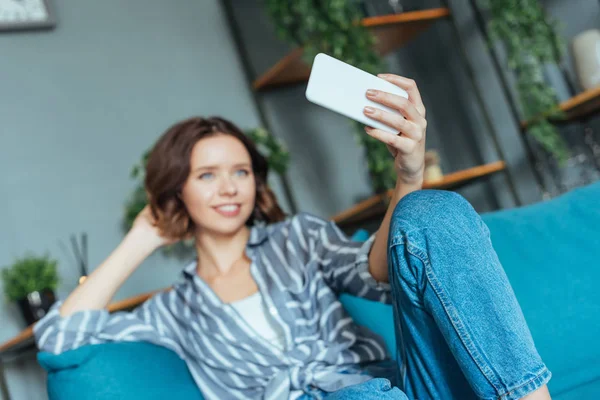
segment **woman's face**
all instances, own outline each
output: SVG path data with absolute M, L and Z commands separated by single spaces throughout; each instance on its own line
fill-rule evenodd
M 256 193 L 256 186 L 252 168 L 250 156 L 243 143 L 233 136 L 224 134 L 220 134 L 198 140 L 192 151 L 190 163 L 190 173 L 183 187 L 182 194 L 182 199 L 198 231 L 205 231 L 223 235 L 233 234 L 243 227 L 254 209 Z

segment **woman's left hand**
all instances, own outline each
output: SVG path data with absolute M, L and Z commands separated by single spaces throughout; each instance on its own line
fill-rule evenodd
M 365 127 L 367 134 L 385 143 L 395 160 L 395 167 L 398 178 L 402 183 L 413 184 L 422 184 L 424 171 L 425 143 L 427 122 L 425 118 L 426 112 L 418 89 L 414 80 L 391 74 L 380 74 L 379 77 L 386 80 L 407 91 L 409 99 L 393 94 L 380 91 L 367 91 L 367 98 L 373 101 L 387 106 L 398 111 L 401 114 L 388 112 L 379 108 L 365 107 L 364 112 L 367 117 L 377 120 L 397 130 L 399 134 L 393 134 L 382 130 L 369 127 Z

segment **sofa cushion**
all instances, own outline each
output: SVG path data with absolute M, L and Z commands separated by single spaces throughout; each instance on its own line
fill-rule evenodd
M 57 355 L 46 353 L 38 353 L 39 364 L 48 371 L 48 395 L 50 400 L 65 400 L 69 399 L 88 400 L 108 399 L 131 400 L 137 399 L 152 400 L 174 399 L 201 400 L 203 397 L 195 384 L 185 363 L 172 351 L 149 343 L 133 342 L 122 342 L 86 346 Z
M 553 374 L 549 387 L 554 400 L 594 398 L 586 397 L 586 393 L 600 393 L 600 308 L 600 291 L 598 287 L 600 280 L 600 182 L 592 185 L 576 189 L 552 200 L 516 209 L 500 211 L 484 215 L 484 220 L 490 229 L 492 241 L 522 308 L 540 354 Z

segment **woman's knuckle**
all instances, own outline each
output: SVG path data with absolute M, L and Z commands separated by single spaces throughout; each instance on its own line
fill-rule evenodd
M 394 127 L 399 130 L 401 131 L 402 130 L 406 127 L 405 121 L 406 121 L 403 117 L 399 116 L 395 116 L 394 121 Z

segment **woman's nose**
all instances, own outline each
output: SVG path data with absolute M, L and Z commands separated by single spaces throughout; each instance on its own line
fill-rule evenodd
M 226 195 L 233 195 L 237 193 L 237 188 L 235 184 L 232 179 L 228 178 L 223 178 L 223 179 L 220 186 L 220 190 L 221 194 Z

